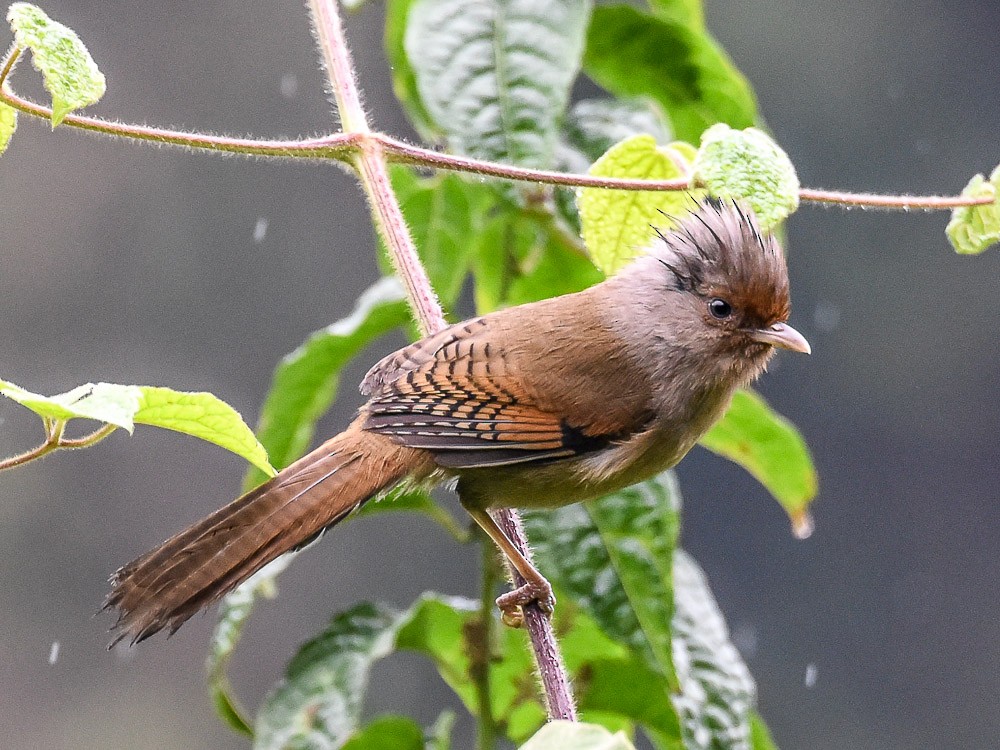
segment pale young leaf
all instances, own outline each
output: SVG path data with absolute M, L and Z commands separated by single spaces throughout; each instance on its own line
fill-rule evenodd
M 106 88 L 105 79 L 86 47 L 73 30 L 51 19 L 39 8 L 28 3 L 18 2 L 10 6 L 7 17 L 15 36 L 16 46 L 32 50 L 34 67 L 42 73 L 45 87 L 52 97 L 52 127 L 57 126 L 69 112 L 97 102 L 103 95 Z
M 762 228 L 768 231 L 798 208 L 799 183 L 794 167 L 785 152 L 764 131 L 751 127 L 737 131 L 721 122 L 704 131 L 701 137 L 701 145 L 694 163 L 695 178 L 714 196 L 734 198 L 744 198 L 753 209 Z

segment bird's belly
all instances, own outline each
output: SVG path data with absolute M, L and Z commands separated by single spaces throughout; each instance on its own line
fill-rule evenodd
M 687 452 L 693 443 L 682 443 L 676 440 L 667 441 L 652 433 L 643 433 L 589 456 L 542 465 L 467 470 L 460 472 L 463 498 L 475 498 L 475 503 L 488 507 L 550 508 L 601 497 L 649 478 L 675 465 Z

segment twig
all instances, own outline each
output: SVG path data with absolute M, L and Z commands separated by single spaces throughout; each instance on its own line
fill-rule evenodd
M 38 446 L 15 456 L 0 460 L 0 471 L 23 465 L 32 461 L 37 460 L 52 452 L 62 449 L 77 449 L 89 447 L 99 442 L 111 434 L 117 429 L 115 425 L 107 424 L 95 431 L 79 438 L 64 438 L 63 433 L 65 425 L 65 420 L 54 421 L 45 419 L 46 440 Z
M 348 76 L 350 90 L 335 91 L 345 131 L 314 138 L 295 140 L 248 139 L 128 124 L 71 114 L 63 118 L 63 125 L 113 136 L 211 152 L 274 158 L 313 159 L 352 163 L 372 162 L 362 156 L 368 151 L 384 174 L 386 160 L 426 168 L 464 172 L 508 180 L 576 187 L 588 187 L 634 191 L 677 191 L 696 187 L 688 177 L 669 180 L 653 180 L 601 177 L 519 167 L 443 153 L 409 144 L 385 134 L 369 130 L 350 68 L 334 72 L 330 66 L 341 64 L 328 58 L 324 48 L 324 57 L 331 75 Z M 944 210 L 962 206 L 985 205 L 994 202 L 991 197 L 885 195 L 802 188 L 799 193 L 801 201 L 892 210 Z M 51 117 L 52 109 L 20 96 L 12 90 L 7 79 L 22 50 L 14 46 L 0 65 L 0 100 L 26 114 L 47 119 Z M 341 103 L 341 93 L 353 99 Z
M 406 288 L 421 327 L 425 333 L 436 332 L 446 326 L 443 313 L 420 261 L 388 178 L 386 167 L 385 139 L 366 138 L 355 160 L 362 183 L 370 202 L 375 222 Z M 354 129 L 358 132 L 369 133 L 335 0 L 309 0 L 315 30 L 345 131 Z M 559 657 L 558 645 L 549 619 L 537 607 L 527 606 L 525 610 L 525 618 L 539 670 L 550 719 L 576 719 L 575 710 L 569 687 L 569 681 Z M 498 520 L 513 543 L 523 551 L 527 551 L 527 542 L 516 513 L 510 510 L 497 511 Z

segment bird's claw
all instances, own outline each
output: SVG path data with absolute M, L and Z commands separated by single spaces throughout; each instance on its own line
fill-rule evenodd
M 514 628 L 519 628 L 523 626 L 524 617 L 522 607 L 535 602 L 541 611 L 549 616 L 553 613 L 556 601 L 550 584 L 543 577 L 539 581 L 530 581 L 502 595 L 496 599 L 496 604 L 500 611 L 502 620 L 504 624 Z

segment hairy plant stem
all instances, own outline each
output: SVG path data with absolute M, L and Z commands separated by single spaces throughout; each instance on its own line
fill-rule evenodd
M 371 131 L 364 116 L 349 59 L 343 69 L 333 71 L 333 66 L 342 67 L 340 61 L 327 59 L 328 53 L 324 47 L 324 58 L 329 74 L 344 76 L 350 81 L 350 92 L 344 89 L 345 101 L 334 87 L 344 131 L 316 138 L 293 140 L 248 139 L 120 123 L 72 114 L 65 116 L 62 125 L 113 136 L 216 153 L 237 154 L 269 158 L 290 158 L 332 161 L 342 164 L 355 164 L 364 152 L 382 154 L 377 160 L 384 167 L 386 161 L 403 163 L 423 168 L 464 172 L 507 180 L 577 187 L 592 187 L 617 190 L 674 191 L 698 187 L 688 177 L 670 180 L 652 180 L 600 177 L 518 167 L 438 152 L 409 144 L 382 133 Z M 798 192 L 801 201 L 850 207 L 868 207 L 889 210 L 944 210 L 963 206 L 986 205 L 994 202 L 991 197 L 887 195 L 803 188 Z M 28 115 L 49 120 L 53 110 L 16 94 L 7 80 L 22 50 L 14 45 L 0 64 L 0 101 Z M 328 20 L 328 14 L 320 16 L 313 10 L 316 27 Z M 321 47 L 325 43 L 317 31 Z
M 57 421 L 45 419 L 46 440 L 35 448 L 5 459 L 0 460 L 0 471 L 20 466 L 43 457 L 48 454 L 61 449 L 77 449 L 89 447 L 99 442 L 111 434 L 118 428 L 114 425 L 108 424 L 93 432 L 79 438 L 65 438 L 63 432 L 65 425 L 65 421 Z
M 380 141 L 366 139 L 353 160 L 370 204 L 376 226 L 388 249 L 396 271 L 402 279 L 421 328 L 425 334 L 441 330 L 446 324 L 442 310 L 419 258 L 388 177 L 385 151 Z M 344 129 L 367 134 L 369 129 L 356 83 L 354 71 L 335 0 L 309 0 L 314 27 Z M 525 610 L 525 618 L 536 659 L 550 719 L 576 719 L 567 676 L 563 667 L 551 623 L 538 607 L 527 606 Z M 527 555 L 527 541 L 515 511 L 503 509 L 495 512 L 511 541 Z

